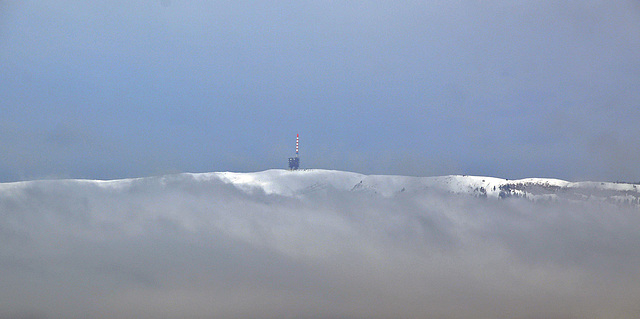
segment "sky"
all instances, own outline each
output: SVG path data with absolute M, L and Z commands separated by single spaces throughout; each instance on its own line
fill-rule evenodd
M 160 175 L 173 172 L 252 171 L 287 167 L 287 158 L 294 155 L 295 135 L 300 134 L 301 167 L 343 170 L 363 173 L 425 176 L 463 174 L 508 178 L 551 177 L 572 180 L 640 181 L 640 124 L 640 3 L 631 0 L 549 1 L 192 1 L 171 0 L 89 1 L 53 0 L 25 1 L 1 0 L 0 13 L 0 181 L 59 178 L 106 179 Z
M 471 318 L 637 318 L 640 313 L 640 215 L 637 207 L 611 205 L 600 201 L 573 201 L 535 202 L 520 198 L 486 199 L 418 187 L 388 196 L 366 191 L 354 191 L 341 172 L 316 172 L 316 178 L 302 178 L 312 172 L 287 173 L 280 180 L 266 176 L 244 176 L 247 180 L 256 179 L 254 186 L 238 187 L 222 179 L 182 174 L 102 183 L 79 180 L 48 180 L 0 185 L 0 274 L 0 318 L 62 319 L 67 318 L 261 318 L 310 319 Z M 299 191 L 293 195 L 265 192 L 260 183 L 285 190 L 292 182 Z M 387 187 L 402 187 L 402 181 L 385 180 Z

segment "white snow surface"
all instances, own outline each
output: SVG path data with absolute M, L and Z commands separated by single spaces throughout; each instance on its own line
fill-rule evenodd
M 276 169 L 249 173 L 222 172 L 181 174 L 116 180 L 42 180 L 0 184 L 0 318 L 372 318 L 639 318 L 637 298 L 640 293 L 640 222 L 637 184 L 574 182 L 541 178 L 511 180 L 489 177 L 455 175 L 432 177 L 370 175 L 321 169 L 292 171 Z
M 591 181 L 581 182 L 573 182 L 550 178 L 529 178 L 513 180 L 494 177 L 459 175 L 424 177 L 389 175 L 367 175 L 351 172 L 333 170 L 315 169 L 293 170 L 272 169 L 258 172 L 228 172 L 186 173 L 156 177 L 161 182 L 181 175 L 191 177 L 200 182 L 217 180 L 233 185 L 246 192 L 261 191 L 269 195 L 292 196 L 301 196 L 327 190 L 365 192 L 386 197 L 390 197 L 402 192 L 415 193 L 434 191 L 477 196 L 484 195 L 489 198 L 500 198 L 501 188 L 512 185 L 538 186 L 549 190 L 548 194 L 535 194 L 518 189 L 512 190 L 511 193 L 530 199 L 555 198 L 554 190 L 590 191 L 609 192 L 606 197 L 638 200 L 640 196 L 640 185 L 628 183 L 596 182 Z M 107 189 L 120 189 L 128 187 L 135 182 L 146 178 L 130 178 L 115 180 L 91 180 L 81 179 L 57 181 L 58 183 L 70 183 L 91 184 Z M 52 183 L 56 181 L 24 181 L 0 184 L 0 191 L 5 192 L 17 189 L 34 182 Z M 590 199 L 593 194 L 583 196 Z
M 188 174 L 199 180 L 204 180 L 217 178 L 247 191 L 259 189 L 268 194 L 287 196 L 302 195 L 330 188 L 341 191 L 353 191 L 368 192 L 388 197 L 393 196 L 401 192 L 422 192 L 428 190 L 442 191 L 457 194 L 480 195 L 484 192 L 488 198 L 499 198 L 501 189 L 507 185 L 523 185 L 544 187 L 550 189 L 579 189 L 604 191 L 625 192 L 625 196 L 640 197 L 640 189 L 637 184 L 602 182 L 572 182 L 550 178 L 530 178 L 511 180 L 501 178 L 463 175 L 454 175 L 430 177 L 422 177 L 387 175 L 366 175 L 357 173 L 331 170 L 314 169 L 293 171 L 287 170 L 273 169 L 260 172 L 250 173 L 221 172 Z M 537 195 L 517 190 L 513 192 L 533 200 L 541 197 Z

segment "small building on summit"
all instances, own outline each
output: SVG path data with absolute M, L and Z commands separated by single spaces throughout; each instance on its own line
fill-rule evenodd
M 299 168 L 299 157 L 290 157 L 289 160 L 289 169 L 294 170 L 300 169 Z
M 289 169 L 291 170 L 295 170 L 299 169 L 300 160 L 299 159 L 298 153 L 299 141 L 299 134 L 297 134 L 296 139 L 296 153 L 295 157 L 290 157 L 288 161 Z

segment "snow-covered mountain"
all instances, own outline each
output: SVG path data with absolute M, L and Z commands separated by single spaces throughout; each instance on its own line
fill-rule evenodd
M 468 176 L 417 177 L 368 175 L 330 170 L 270 170 L 253 173 L 191 173 L 117 180 L 42 180 L 0 184 L 0 318 L 393 318 L 637 318 L 640 275 L 640 220 L 637 185 L 593 182 L 574 183 L 551 179 L 506 180 L 497 178 Z
M 603 182 L 572 182 L 549 178 L 530 178 L 513 180 L 491 177 L 456 175 L 429 177 L 398 176 L 390 175 L 367 175 L 350 172 L 318 169 L 296 170 L 271 169 L 266 171 L 245 173 L 228 172 L 188 173 L 155 177 L 114 180 L 82 180 L 32 181 L 0 184 L 0 192 L 17 189 L 35 183 L 74 183 L 98 186 L 105 188 L 125 188 L 135 183 L 155 181 L 162 183 L 182 177 L 188 177 L 200 182 L 215 181 L 226 183 L 246 192 L 262 191 L 266 194 L 285 196 L 303 196 L 329 190 L 347 192 L 369 193 L 378 196 L 389 197 L 401 194 L 415 194 L 429 192 L 442 192 L 494 199 L 502 199 L 515 197 L 528 199 L 534 201 L 588 201 L 603 202 L 637 206 L 640 205 L 640 184 Z
M 217 178 L 248 191 L 258 189 L 266 193 L 287 196 L 303 195 L 331 188 L 338 191 L 365 192 L 388 197 L 403 193 L 418 193 L 433 191 L 498 199 L 517 197 L 538 201 L 567 200 L 572 201 L 595 201 L 634 205 L 640 205 L 640 185 L 625 183 L 597 182 L 570 182 L 558 179 L 542 178 L 531 178 L 512 180 L 490 177 L 458 175 L 431 177 L 420 177 L 381 175 L 368 175 L 339 171 L 314 169 L 293 171 L 283 170 L 270 170 L 253 173 L 233 173 L 229 172 L 190 174 L 195 178 L 203 180 Z

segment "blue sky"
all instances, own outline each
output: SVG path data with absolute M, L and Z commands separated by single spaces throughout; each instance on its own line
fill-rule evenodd
M 46 178 L 116 178 L 154 175 L 174 172 L 251 171 L 285 167 L 294 152 L 296 132 L 301 136 L 300 154 L 302 167 L 346 170 L 370 174 L 433 175 L 462 174 L 485 175 L 508 178 L 553 177 L 574 180 L 611 180 L 640 181 L 640 124 L 640 4 L 636 1 L 356 1 L 99 1 L 0 1 L 0 181 Z

